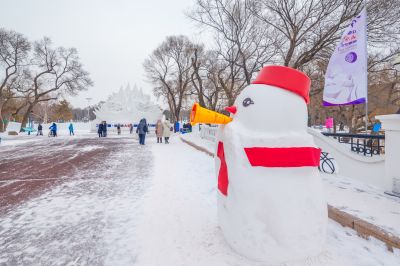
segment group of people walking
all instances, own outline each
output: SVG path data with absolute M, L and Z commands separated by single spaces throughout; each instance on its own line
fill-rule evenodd
M 51 137 L 57 137 L 57 124 L 53 122 L 49 128 L 49 132 L 48 136 Z M 37 130 L 37 136 L 43 136 L 43 125 L 39 123 Z M 68 127 L 70 136 L 74 135 L 74 127 L 72 123 L 70 123 Z
M 168 119 L 167 119 L 163 122 L 160 120 L 157 121 L 156 126 L 156 131 L 157 143 L 162 143 L 162 140 L 164 136 L 164 140 L 165 144 L 169 144 L 169 139 L 173 130 L 172 124 L 170 123 Z
M 165 144 L 169 144 L 169 139 L 174 128 L 167 118 L 163 123 L 160 119 L 156 122 L 156 127 L 155 131 L 157 139 L 157 143 L 163 143 L 163 137 Z M 136 128 L 136 132 L 139 138 L 139 145 L 145 145 L 145 140 L 146 136 L 149 132 L 149 126 L 145 118 L 142 118 Z M 98 125 L 98 137 L 107 137 L 107 125 L 106 121 L 104 121 Z M 121 126 L 119 123 L 117 126 L 117 132 L 119 136 L 121 133 Z M 129 128 L 130 133 L 133 133 L 134 126 L 130 123 Z
M 164 142 L 165 144 L 169 144 L 169 139 L 171 135 L 171 133 L 173 129 L 171 124 L 167 119 L 163 122 L 159 119 L 156 124 L 156 129 L 155 131 L 157 139 L 157 143 L 162 143 L 162 139 L 164 138 Z M 146 119 L 142 118 L 144 119 L 141 119 L 137 127 L 136 132 L 138 134 L 139 138 L 139 144 L 141 145 L 145 145 L 145 139 L 146 135 L 149 131 L 148 126 Z
M 173 127 L 167 118 L 163 123 L 160 119 L 156 122 L 155 131 L 157 139 L 157 143 L 163 143 L 163 137 L 165 144 L 169 144 L 169 139 L 173 131 Z M 139 145 L 145 145 L 145 138 L 149 131 L 149 127 L 145 118 L 140 120 L 140 121 L 137 127 L 136 132 L 139 137 Z M 107 128 L 108 126 L 106 121 L 102 121 L 98 126 L 98 137 L 107 137 Z M 56 137 L 57 135 L 57 124 L 53 122 L 49 128 L 49 136 Z M 74 127 L 71 122 L 68 127 L 69 131 L 69 136 L 74 135 Z M 37 130 L 37 135 L 43 135 L 43 128 L 42 124 L 39 124 Z M 121 133 L 121 127 L 118 123 L 117 128 L 118 135 L 122 134 Z M 134 128 L 131 123 L 129 126 L 130 133 L 132 133 Z

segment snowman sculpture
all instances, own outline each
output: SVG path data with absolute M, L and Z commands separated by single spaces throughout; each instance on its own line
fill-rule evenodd
M 254 82 L 243 90 L 237 98 L 234 105 L 225 109 L 231 113 L 232 122 L 220 127 L 217 138 L 218 142 L 216 154 L 216 170 L 218 178 L 218 217 L 221 229 L 228 243 L 239 253 L 249 258 L 271 264 L 278 264 L 318 256 L 324 249 L 327 218 L 327 209 L 318 168 L 320 151 L 314 144 L 312 136 L 307 133 L 307 106 L 309 98 L 310 79 L 300 71 L 283 66 L 268 66 L 263 68 Z

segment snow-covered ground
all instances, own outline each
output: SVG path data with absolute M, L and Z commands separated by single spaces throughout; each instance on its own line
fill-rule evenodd
M 371 186 L 350 178 L 338 175 L 323 174 L 322 176 L 327 197 L 329 204 L 337 208 L 346 212 L 380 227 L 396 236 L 400 236 L 400 198 L 385 194 L 381 189 Z
M 63 181 L 28 200 L 14 207 L 9 211 L 0 215 L 0 265 L 175 265 L 202 265 L 219 266 L 227 265 L 254 266 L 263 264 L 252 261 L 238 255 L 227 245 L 218 226 L 216 202 L 216 183 L 213 159 L 209 156 L 196 150 L 180 141 L 178 136 L 173 137 L 170 144 L 156 144 L 154 138 L 147 138 L 147 146 L 139 146 L 132 136 L 111 136 L 105 139 L 99 139 L 93 133 L 69 138 L 68 136 L 52 139 L 42 138 L 34 144 L 45 146 L 51 144 L 52 155 L 61 155 L 68 149 L 68 156 L 77 158 L 68 161 L 79 160 L 81 153 L 91 154 L 93 158 L 84 163 L 75 165 L 76 169 L 64 173 L 62 177 Z M 329 225 L 326 252 L 319 257 L 290 265 L 339 265 L 372 266 L 379 265 L 398 266 L 400 261 L 400 251 L 389 252 L 383 243 L 375 239 L 365 240 L 357 236 L 352 230 L 330 221 Z M 39 163 L 46 163 L 45 154 L 35 147 L 31 149 L 39 151 L 31 156 L 41 155 Z M 23 144 L 16 146 L 8 146 L 5 152 L 15 149 L 23 149 L 30 144 Z M 108 150 L 107 157 L 96 156 L 96 152 Z M 63 144 L 58 148 L 55 144 L 59 141 Z

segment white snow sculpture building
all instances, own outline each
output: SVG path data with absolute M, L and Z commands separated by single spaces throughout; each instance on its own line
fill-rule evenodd
M 131 89 L 129 83 L 125 89 L 121 87 L 119 91 L 111 94 L 105 103 L 101 105 L 101 107 L 94 111 L 96 118 L 92 124 L 92 131 L 96 131 L 97 126 L 100 122 L 105 121 L 109 124 L 109 128 L 113 129 L 118 124 L 122 125 L 122 128 L 128 128 L 128 124 L 138 124 L 141 119 L 145 118 L 149 124 L 155 124 L 157 120 L 162 118 L 162 110 L 158 105 L 151 101 L 150 95 L 143 93 L 142 89 L 138 89 L 136 85 Z

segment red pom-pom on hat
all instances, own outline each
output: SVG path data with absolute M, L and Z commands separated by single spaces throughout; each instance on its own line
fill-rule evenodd
M 304 98 L 305 102 L 308 104 L 310 101 L 309 95 L 310 87 L 311 82 L 308 76 L 302 72 L 295 69 L 289 67 L 279 66 L 267 66 L 262 68 L 257 77 L 255 81 L 252 82 L 252 84 L 264 84 L 273 86 L 281 88 L 295 93 L 299 95 Z

